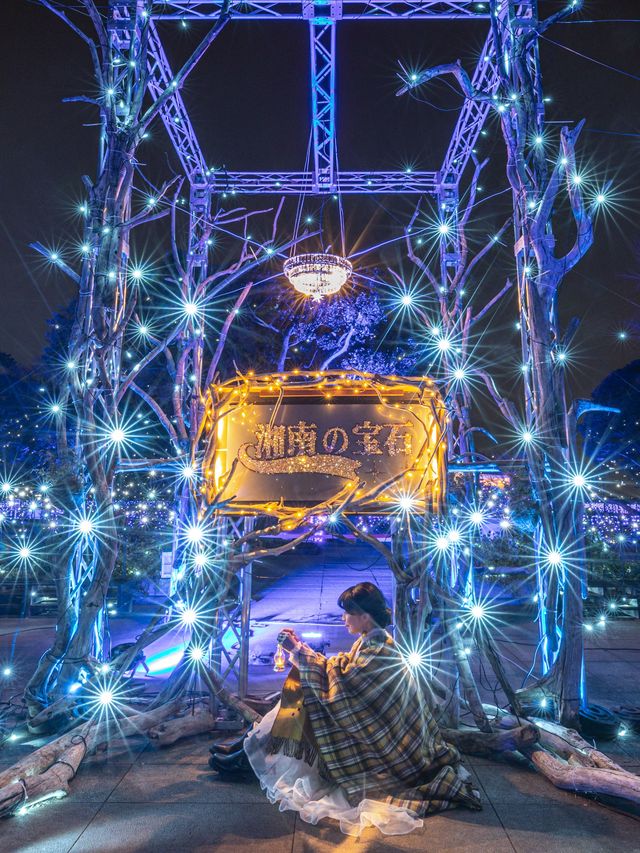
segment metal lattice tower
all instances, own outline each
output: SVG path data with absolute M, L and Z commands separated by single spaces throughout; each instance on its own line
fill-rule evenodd
M 188 266 L 195 281 L 207 276 L 207 243 L 202 239 L 210 214 L 212 196 L 229 194 L 322 195 L 333 194 L 430 194 L 436 198 L 440 218 L 450 226 L 439 242 L 442 284 L 454 276 L 461 261 L 457 224 L 460 181 L 491 107 L 487 101 L 465 101 L 440 167 L 429 171 L 339 171 L 336 149 L 336 118 L 337 34 L 341 20 L 379 20 L 382 25 L 397 20 L 489 20 L 489 4 L 470 0 L 247 0 L 231 0 L 229 12 L 233 21 L 305 21 L 309 29 L 310 58 L 311 146 L 309 171 L 228 171 L 208 166 L 167 58 L 155 23 L 159 21 L 215 21 L 223 8 L 222 0 L 164 0 L 150 4 L 149 39 L 149 91 L 155 99 L 168 89 L 175 89 L 162 108 L 162 119 L 190 184 L 190 225 Z M 238 575 L 238 590 L 220 608 L 213 640 L 214 666 L 223 679 L 235 679 L 240 696 L 247 691 L 251 581 L 251 564 Z M 492 93 L 499 83 L 490 30 L 472 78 L 476 90 Z M 237 639 L 237 650 L 225 648 L 225 635 Z M 193 355 L 193 373 L 200 376 L 201 358 Z M 235 532 L 240 535 L 237 521 L 229 520 Z
M 428 193 L 438 195 L 447 209 L 453 211 L 456 206 L 458 184 L 488 113 L 489 104 L 467 101 L 461 110 L 451 141 L 440 168 L 432 171 L 381 171 L 339 172 L 336 161 L 336 34 L 340 20 L 455 20 L 488 19 L 488 4 L 461 0 L 416 0 L 412 2 L 385 0 L 369 3 L 362 0 L 331 0 L 324 2 L 309 0 L 264 0 L 260 2 L 239 2 L 232 0 L 230 7 L 231 18 L 236 21 L 307 21 L 309 26 L 312 150 L 310 172 L 263 172 L 215 170 L 207 167 L 179 91 L 167 101 L 162 117 L 189 180 L 207 186 L 210 194 L 228 192 L 248 194 L 309 194 Z M 153 4 L 150 43 L 151 92 L 156 96 L 172 84 L 173 76 L 154 22 L 170 20 L 216 20 L 223 4 L 218 0 L 168 0 Z M 473 77 L 474 84 L 484 91 L 490 91 L 496 84 L 495 65 L 491 60 L 492 44 L 489 34 Z

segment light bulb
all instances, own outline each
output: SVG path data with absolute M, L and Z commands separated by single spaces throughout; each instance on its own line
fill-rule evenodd
M 416 651 L 411 651 L 406 657 L 407 663 L 413 668 L 419 667 L 423 663 L 422 655 Z
M 112 704 L 114 699 L 113 691 L 106 689 L 100 691 L 98 698 L 101 705 L 107 706 Z

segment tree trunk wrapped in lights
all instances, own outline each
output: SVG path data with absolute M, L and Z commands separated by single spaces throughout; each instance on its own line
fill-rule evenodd
M 148 79 L 148 49 L 150 20 L 144 0 L 110 3 L 106 11 L 99 11 L 92 0 L 80 3 L 87 20 L 53 0 L 39 0 L 44 6 L 61 19 L 80 37 L 90 50 L 98 96 L 67 99 L 92 104 L 98 110 L 100 122 L 100 154 L 96 179 L 84 178 L 88 193 L 82 267 L 78 274 L 57 255 L 34 243 L 34 247 L 67 273 L 78 285 L 78 299 L 67 352 L 66 375 L 58 390 L 57 455 L 52 472 L 53 496 L 67 515 L 75 537 L 59 537 L 55 575 L 58 598 L 58 629 L 53 646 L 43 656 L 25 691 L 30 714 L 34 714 L 76 681 L 82 668 L 92 672 L 91 658 L 102 654 L 103 621 L 107 591 L 117 558 L 118 526 L 112 495 L 114 479 L 127 433 L 121 398 L 134 377 L 123 375 L 122 355 L 124 336 L 137 308 L 136 272 L 128 261 L 131 229 L 168 214 L 169 208 L 158 212 L 148 209 L 132 216 L 131 193 L 136 165 L 136 152 L 147 130 L 228 20 L 225 4 L 219 19 L 169 85 L 149 106 L 145 102 Z M 162 201 L 171 183 L 162 188 L 154 204 Z M 89 514 L 89 491 L 94 510 Z
M 548 167 L 550 141 L 545 137 L 544 108 L 537 45 L 538 35 L 573 12 L 573 4 L 543 21 L 537 20 L 534 4 L 524 3 L 518 13 L 508 0 L 494 0 L 490 3 L 493 40 L 492 55 L 500 75 L 496 92 L 477 92 L 460 62 L 439 66 L 422 73 L 405 85 L 403 91 L 442 75 L 455 75 L 466 98 L 490 101 L 499 117 L 507 153 L 507 177 L 513 192 L 518 286 L 523 357 L 524 419 L 519 416 L 517 408 L 500 394 L 490 377 L 485 377 L 488 389 L 516 433 L 532 437 L 525 442 L 530 478 L 539 513 L 537 549 L 540 621 L 546 672 L 534 687 L 523 692 L 522 700 L 535 700 L 550 693 L 556 701 L 560 718 L 567 723 L 575 723 L 581 700 L 582 644 L 582 593 L 585 571 L 582 514 L 584 484 L 572 489 L 572 475 L 580 470 L 575 424 L 576 412 L 567 401 L 564 373 L 568 345 L 576 327 L 561 332 L 557 297 L 564 278 L 587 252 L 593 240 L 592 219 L 597 200 L 589 207 L 585 200 L 582 178 L 576 166 L 575 146 L 583 123 L 572 129 L 562 127 L 553 166 Z M 565 201 L 576 229 L 573 247 L 560 258 L 555 253 L 554 215 Z

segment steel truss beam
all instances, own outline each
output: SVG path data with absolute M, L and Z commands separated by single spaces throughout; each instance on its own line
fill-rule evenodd
M 219 172 L 208 170 L 179 91 L 167 103 L 161 115 L 186 173 L 192 182 L 197 176 L 204 177 L 212 193 L 267 194 L 271 193 L 300 194 L 438 193 L 443 210 L 454 225 L 458 184 L 489 110 L 489 104 L 465 101 L 440 172 L 337 172 L 335 115 L 336 21 L 367 18 L 374 20 L 488 18 L 488 4 L 466 0 L 303 0 L 231 0 L 231 17 L 238 20 L 308 20 L 310 33 L 313 159 L 312 172 Z M 153 4 L 151 15 L 153 19 L 208 20 L 218 18 L 223 0 L 175 0 Z M 152 20 L 150 28 L 150 89 L 155 98 L 171 84 L 173 75 Z M 491 90 L 496 82 L 495 65 L 490 56 L 492 38 L 489 34 L 473 77 L 476 87 L 484 91 Z M 455 232 L 452 228 L 451 244 L 445 254 L 456 256 Z
M 465 167 L 477 143 L 477 140 L 491 108 L 488 102 L 465 99 L 441 168 L 441 184 L 458 184 Z M 475 90 L 494 93 L 499 81 L 494 54 L 492 33 L 487 38 L 480 55 L 480 60 L 471 79 Z
M 176 91 L 174 95 L 166 101 L 161 110 L 161 116 L 169 136 L 179 157 L 186 175 L 191 179 L 197 174 L 203 174 L 206 168 L 204 159 L 180 92 Z M 149 21 L 148 71 L 148 89 L 155 100 L 168 88 L 172 85 L 173 75 L 154 22 Z
M 489 18 L 489 3 L 465 0 L 342 0 L 343 12 L 341 16 L 344 20 L 441 19 Z M 303 3 L 297 0 L 231 0 L 230 12 L 233 19 L 272 20 L 302 20 L 307 17 L 302 11 Z M 152 16 L 158 20 L 208 20 L 217 18 L 223 6 L 222 0 L 160 0 L 152 5 Z M 304 4 L 313 6 L 315 16 L 328 16 L 328 10 L 332 0 L 304 0 Z
M 250 563 L 241 568 L 236 576 L 237 582 L 234 592 L 230 592 L 224 600 L 218 603 L 212 646 L 212 656 L 214 669 L 223 681 L 236 680 L 238 697 L 243 698 L 247 695 L 248 681 L 248 667 L 252 581 L 252 564 Z M 255 521 L 251 516 L 241 519 L 228 518 L 222 525 L 228 524 L 232 531 L 238 538 L 249 533 L 253 528 Z
M 313 170 L 313 193 L 333 191 L 335 180 L 336 161 L 335 142 L 335 115 L 336 35 L 335 18 L 341 14 L 342 2 L 332 2 L 330 7 L 331 19 L 311 18 L 309 27 L 310 35 L 313 152 L 314 159 Z M 314 4 L 305 0 L 304 11 L 313 15 Z
M 316 191 L 315 174 L 311 172 L 228 172 L 211 170 L 206 173 L 210 193 L 245 194 L 312 194 Z M 388 193 L 435 193 L 438 188 L 438 177 L 436 172 L 335 172 L 335 182 L 331 185 L 323 185 L 321 191 L 345 194 Z

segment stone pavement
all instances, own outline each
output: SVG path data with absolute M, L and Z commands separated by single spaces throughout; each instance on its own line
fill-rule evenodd
M 426 818 L 424 828 L 406 836 L 385 838 L 372 829 L 356 840 L 342 835 L 332 821 L 310 827 L 291 812 L 282 813 L 268 802 L 257 786 L 221 782 L 207 764 L 210 735 L 182 741 L 164 750 L 155 749 L 142 738 L 111 747 L 108 753 L 90 757 L 83 763 L 66 799 L 46 803 L 28 813 L 0 822 L 0 853 L 109 853 L 187 853 L 253 851 L 264 853 L 319 853 L 326 851 L 459 851 L 485 853 L 527 851 L 547 853 L 640 852 L 640 807 L 623 814 L 620 801 L 606 805 L 559 790 L 525 766 L 466 757 L 465 762 L 475 777 L 485 800 L 482 813 L 457 810 Z M 365 578 L 380 584 L 388 593 L 386 575 L 373 560 L 356 567 L 336 557 L 314 564 L 305 558 L 305 566 L 284 579 L 273 579 L 260 590 L 251 612 L 255 620 L 264 624 L 264 636 L 256 626 L 254 646 L 273 649 L 275 635 L 282 621 L 319 632 L 331 642 L 330 655 L 352 642 L 338 623 L 337 596 L 348 584 Z M 640 621 L 612 620 L 585 637 L 590 702 L 640 704 Z M 21 694 L 20 680 L 29 673 L 50 639 L 51 619 L 13 620 L 0 621 L 0 662 L 11 660 L 17 679 L 5 685 L 2 699 Z M 495 636 L 505 668 L 517 687 L 526 677 L 538 638 L 532 615 L 516 613 L 498 623 Z M 640 776 L 640 736 L 629 736 L 598 746 Z M 495 682 L 474 653 L 471 658 L 484 701 L 506 703 Z M 283 681 L 267 667 L 250 666 L 252 691 L 259 693 L 277 689 Z M 0 768 L 6 767 L 34 748 L 21 740 L 0 749 Z M 132 638 L 142 622 L 127 617 L 114 621 L 114 642 Z
M 113 745 L 109 752 L 87 758 L 73 783 L 71 797 L 43 804 L 29 812 L 0 822 L 0 852 L 5 853 L 140 853 L 235 853 L 254 849 L 260 853 L 314 853 L 358 851 L 464 851 L 468 853 L 571 853 L 623 853 L 640 850 L 640 808 L 623 814 L 618 800 L 615 811 L 601 804 L 554 788 L 526 766 L 474 758 L 465 759 L 483 794 L 483 812 L 456 810 L 427 818 L 423 829 L 405 836 L 385 837 L 369 829 L 358 840 L 342 835 L 332 821 L 310 827 L 289 811 L 282 813 L 268 802 L 257 785 L 223 782 L 207 766 L 210 736 L 198 736 L 159 750 L 139 738 Z M 640 774 L 640 738 L 635 736 L 621 744 L 600 744 L 617 760 Z M 0 751 L 0 766 L 8 766 L 28 748 L 24 744 Z

